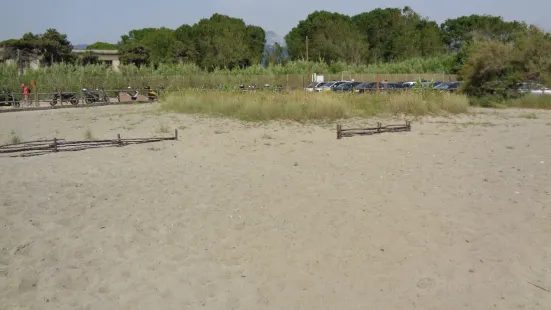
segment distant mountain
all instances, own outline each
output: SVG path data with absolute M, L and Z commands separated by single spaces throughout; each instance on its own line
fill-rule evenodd
M 266 31 L 266 42 L 263 56 L 262 63 L 265 67 L 267 64 L 267 59 L 269 55 L 273 55 L 273 54 L 275 50 L 273 45 L 276 43 L 280 44 L 284 49 L 283 54 L 283 58 L 286 59 L 289 57 L 284 38 L 276 34 L 275 32 L 271 31 Z
M 76 44 L 78 45 L 73 45 L 73 49 L 76 50 L 85 50 L 88 45 L 89 44 Z
M 284 38 L 272 31 L 267 31 L 265 32 L 266 36 L 266 45 L 269 46 L 273 45 L 274 43 L 278 43 L 282 46 L 286 46 L 286 44 Z

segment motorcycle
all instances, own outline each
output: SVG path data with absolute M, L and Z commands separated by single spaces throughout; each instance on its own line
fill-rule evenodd
M 145 87 L 145 88 L 147 92 L 147 96 L 150 102 L 151 101 L 156 101 L 158 98 L 158 93 L 150 88 L 149 86 Z M 158 90 L 158 92 L 160 92 L 165 89 L 162 87 L 161 87 Z
M 69 102 L 73 105 L 77 105 L 79 102 L 78 98 L 75 97 L 75 93 L 69 92 L 64 92 L 58 93 L 60 92 L 54 92 L 52 95 L 52 99 L 50 103 L 54 107 L 60 99 L 62 105 L 64 101 L 65 102 Z M 60 97 L 61 94 L 61 99 Z
M 244 86 L 246 85 L 240 84 L 239 87 L 240 91 L 244 92 L 251 91 L 255 91 L 257 87 L 256 84 L 252 84 L 247 87 Z
M 0 105 L 4 105 L 5 104 L 10 105 L 13 107 L 20 107 L 20 101 L 16 99 L 14 95 L 11 92 L 3 90 L 0 90 Z
M 264 90 L 273 90 L 274 92 L 278 92 L 282 90 L 283 87 L 280 85 L 279 84 L 274 86 L 274 85 L 269 84 L 265 84 L 264 86 Z
M 104 92 L 97 89 L 96 90 L 96 91 L 89 92 L 85 87 L 81 90 L 85 97 L 84 99 L 87 104 L 92 104 L 98 102 L 108 103 L 110 102 L 110 98 Z

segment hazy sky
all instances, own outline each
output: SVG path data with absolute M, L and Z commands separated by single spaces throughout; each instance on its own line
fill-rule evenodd
M 460 1 L 440 0 L 393 0 L 377 1 L 355 0 L 270 0 L 266 1 L 252 0 L 155 0 L 23 0 L 0 0 L 2 11 L 0 19 L 0 41 L 11 38 L 17 38 L 27 32 L 41 33 L 48 28 L 55 28 L 62 33 L 66 33 L 73 44 L 92 43 L 98 41 L 117 42 L 122 34 L 126 33 L 130 30 L 148 27 L 164 27 L 175 28 L 183 24 L 192 24 L 203 18 L 207 18 L 215 12 L 241 18 L 248 24 L 257 25 L 283 36 L 301 20 L 314 10 L 325 10 L 352 15 L 379 7 L 403 7 L 407 5 L 422 15 L 439 22 L 462 15 L 479 14 L 501 15 L 507 20 L 521 20 L 535 24 L 547 30 L 551 30 L 551 0 L 526 0 L 522 1 L 504 0 L 464 0 Z

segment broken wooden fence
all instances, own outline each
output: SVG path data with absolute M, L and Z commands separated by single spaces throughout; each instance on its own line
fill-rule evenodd
M 49 153 L 68 151 L 77 151 L 94 148 L 109 147 L 119 147 L 132 144 L 137 144 L 157 142 L 168 140 L 178 140 L 178 132 L 177 128 L 174 132 L 174 136 L 168 137 L 138 138 L 121 139 L 120 134 L 117 134 L 117 139 L 109 140 L 70 141 L 66 141 L 65 139 L 39 140 L 16 143 L 8 144 L 0 146 L 0 154 L 10 154 L 9 157 L 25 157 L 41 155 Z
M 405 125 L 388 125 L 384 126 L 379 122 L 377 123 L 377 127 L 367 128 L 355 128 L 343 129 L 341 124 L 337 124 L 337 139 L 340 139 L 344 137 L 350 137 L 356 135 L 370 135 L 387 132 L 392 132 L 411 131 L 411 125 L 410 121 L 406 121 Z

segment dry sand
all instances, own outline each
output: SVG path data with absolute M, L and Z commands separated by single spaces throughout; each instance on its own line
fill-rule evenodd
M 152 106 L 114 107 L 11 113 L 0 115 L 0 142 L 8 141 L 12 130 L 23 140 L 54 137 L 82 140 L 88 127 L 96 138 L 135 137 L 170 135 L 173 128 L 180 128 L 180 141 L 51 154 L 29 158 L 0 158 L 0 309 L 545 309 L 551 309 L 551 112 L 526 110 L 478 111 L 476 115 L 451 118 L 425 118 L 413 122 L 413 132 L 335 139 L 334 123 L 317 126 L 283 123 L 249 125 L 231 120 L 201 118 L 174 114 L 156 115 Z M 373 124 L 377 120 L 354 120 L 345 124 Z M 537 120 L 523 117 L 534 111 Z

